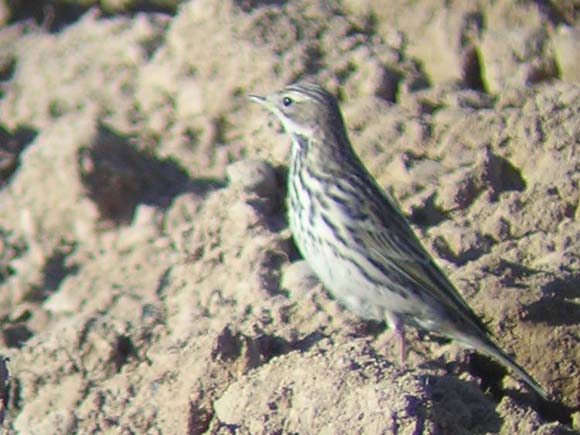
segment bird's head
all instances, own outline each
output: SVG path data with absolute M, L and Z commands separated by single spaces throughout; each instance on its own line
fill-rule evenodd
M 264 97 L 254 95 L 250 95 L 251 99 L 265 107 L 279 118 L 287 133 L 308 137 L 324 132 L 343 129 L 343 122 L 335 97 L 316 83 L 300 82 L 288 86 L 279 91 Z

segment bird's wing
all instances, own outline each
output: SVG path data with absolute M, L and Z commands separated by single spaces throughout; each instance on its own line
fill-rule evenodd
M 408 222 L 391 199 L 383 194 L 383 201 L 375 201 L 374 206 L 370 206 L 366 219 L 359 221 L 358 228 L 362 247 L 371 261 L 377 264 L 389 264 L 389 272 L 400 274 L 400 278 L 407 281 L 418 290 L 426 293 L 452 311 L 469 320 L 482 330 L 488 332 L 485 326 L 457 291 L 453 285 L 433 260 L 414 233 Z

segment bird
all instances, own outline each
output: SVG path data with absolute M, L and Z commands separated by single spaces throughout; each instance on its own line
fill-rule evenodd
M 488 329 L 470 307 L 422 244 L 397 204 L 378 184 L 356 153 L 349 139 L 343 116 L 336 98 L 317 83 L 301 81 L 266 96 L 250 95 L 251 100 L 263 106 L 278 118 L 291 141 L 287 186 L 287 211 L 289 226 L 298 250 L 331 295 L 342 305 L 364 319 L 385 321 L 398 339 L 401 362 L 406 358 L 405 324 L 440 334 L 494 358 L 509 368 L 542 399 L 547 400 L 548 394 L 521 366 L 495 343 Z

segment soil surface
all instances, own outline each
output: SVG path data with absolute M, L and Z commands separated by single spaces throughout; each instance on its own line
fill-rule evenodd
M 235 0 L 67 2 L 0 2 L 0 416 L 7 434 L 121 433 L 126 434 L 570 434 L 580 430 L 580 60 L 579 2 L 447 1 L 277 1 Z M 396 198 L 423 242 L 500 344 L 552 395 L 550 403 L 538 403 L 527 389 L 496 363 L 433 334 L 410 330 L 410 358 L 404 366 L 382 325 L 364 323 L 338 305 L 321 286 L 294 246 L 285 215 L 285 175 L 290 145 L 278 122 L 248 100 L 247 94 L 267 94 L 299 79 L 315 80 L 338 96 L 354 147 L 382 187 Z

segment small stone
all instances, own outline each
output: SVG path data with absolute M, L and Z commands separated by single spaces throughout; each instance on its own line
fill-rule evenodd
M 260 160 L 242 160 L 229 165 L 226 170 L 229 180 L 232 185 L 241 187 L 245 191 L 249 193 L 255 193 L 259 196 L 267 197 L 276 195 L 278 188 L 278 182 L 275 168 L 267 162 Z

